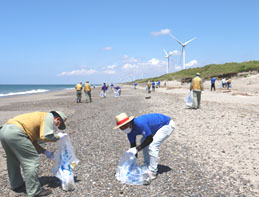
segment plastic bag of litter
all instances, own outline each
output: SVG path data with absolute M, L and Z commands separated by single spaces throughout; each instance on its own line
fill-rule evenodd
M 66 135 L 59 140 L 59 151 L 54 153 L 54 157 L 55 163 L 51 171 L 55 176 L 61 180 L 62 184 L 62 189 L 66 191 L 70 191 L 75 189 L 74 176 L 72 170 L 79 162 L 74 153 L 74 149 L 71 143 L 68 135 Z
M 133 153 L 125 152 L 122 157 L 121 159 L 115 176 L 117 180 L 118 180 L 122 183 L 128 184 L 139 185 L 145 185 L 150 183 L 149 175 L 148 174 L 148 170 L 146 166 L 140 167 L 139 167 L 137 163 L 137 159 Z
M 192 107 L 193 103 L 192 91 L 189 91 L 189 92 L 186 97 L 185 100 L 186 104 L 188 107 Z

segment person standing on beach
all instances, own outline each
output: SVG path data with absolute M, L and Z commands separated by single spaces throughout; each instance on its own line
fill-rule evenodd
M 108 88 L 106 85 L 106 83 L 103 83 L 102 89 L 101 96 L 102 97 L 106 98 L 106 92 Z
M 77 103 L 81 103 L 82 93 L 82 82 L 79 83 L 75 86 L 77 99 Z
M 211 79 L 211 92 L 213 88 L 215 92 L 215 83 L 216 79 L 217 78 L 213 77 Z
M 199 72 L 198 74 L 197 72 L 195 76 L 192 80 L 190 87 L 190 91 L 193 91 L 193 108 L 196 109 L 200 108 L 201 94 L 201 93 L 204 89 L 202 80 L 201 80 Z
M 90 103 L 89 102 L 91 103 L 92 102 L 91 95 L 91 87 L 89 83 L 89 81 L 86 81 L 85 85 L 84 86 L 84 90 L 86 98 L 86 103 Z
M 155 91 L 155 81 L 152 81 L 152 91 Z
M 147 114 L 134 118 L 134 116 L 128 117 L 126 113 L 122 113 L 115 117 L 117 125 L 114 129 L 120 128 L 127 136 L 130 143 L 130 149 L 126 152 L 130 152 L 137 156 L 137 153 L 143 150 L 144 160 L 144 165 L 148 168 L 149 172 L 148 172 L 150 180 L 154 180 L 157 176 L 158 168 L 158 162 L 159 148 L 162 143 L 169 137 L 175 128 L 175 124 L 173 120 L 168 116 L 161 114 L 155 113 Z M 137 146 L 136 143 L 136 135 L 142 135 L 141 144 Z
M 50 112 L 35 112 L 19 115 L 7 121 L 0 130 L 0 139 L 6 154 L 7 160 L 7 166 L 10 184 L 13 191 L 20 193 L 22 192 L 27 193 L 27 196 L 45 196 L 51 194 L 51 190 L 42 188 L 38 179 L 38 172 L 40 164 L 40 158 L 39 154 L 44 154 L 48 159 L 53 159 L 53 153 L 45 149 L 38 144 L 38 140 L 49 142 L 55 142 L 67 134 L 63 133 L 54 134 L 54 131 L 58 129 L 63 130 L 66 128 L 65 123 L 67 117 L 62 111 L 52 111 Z M 24 179 L 22 178 L 21 171 L 21 166 L 23 170 Z

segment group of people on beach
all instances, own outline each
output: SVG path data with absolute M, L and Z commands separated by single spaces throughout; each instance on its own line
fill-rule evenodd
M 84 90 L 85 95 L 86 99 L 86 103 L 90 103 L 92 102 L 91 91 L 91 86 L 89 82 L 90 81 L 86 81 L 86 82 L 83 87 L 82 82 L 78 82 L 80 83 L 76 84 L 75 88 L 76 90 L 76 96 L 77 100 L 76 98 L 77 103 L 81 103 L 82 101 L 81 102 L 82 96 L 82 90 Z
M 112 92 L 114 88 L 114 91 L 115 97 L 120 97 L 121 93 L 121 87 L 117 85 L 117 86 L 114 87 L 114 85 L 113 83 L 110 84 L 111 90 Z M 101 90 L 100 97 L 106 98 L 107 94 L 107 92 L 109 89 L 109 85 L 105 83 L 103 83 L 103 87 L 102 85 Z
M 155 89 L 160 87 L 160 81 L 155 82 L 155 81 L 150 82 L 149 80 L 146 86 L 146 91 L 149 93 L 151 93 L 151 89 L 153 91 L 155 91 Z

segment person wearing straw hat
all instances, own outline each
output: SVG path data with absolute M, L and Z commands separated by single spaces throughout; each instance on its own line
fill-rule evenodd
M 127 151 L 136 155 L 139 151 L 143 150 L 144 160 L 144 165 L 148 167 L 150 180 L 152 180 L 156 178 L 158 170 L 158 160 L 159 148 L 163 141 L 169 137 L 175 128 L 175 124 L 173 120 L 168 116 L 162 114 L 156 113 L 147 114 L 139 116 L 140 117 L 129 116 L 128 117 L 126 113 L 122 113 L 115 117 L 117 126 L 113 128 L 116 129 L 120 128 L 127 136 L 130 143 L 131 148 Z M 136 135 L 142 135 L 141 143 L 137 147 L 136 140 Z
M 191 106 L 195 109 L 196 109 L 200 108 L 201 94 L 203 91 L 204 90 L 203 83 L 200 77 L 200 73 L 196 73 L 195 77 L 192 80 L 190 87 L 190 91 L 193 91 L 193 106 Z
M 40 162 L 40 153 L 44 154 L 48 159 L 53 159 L 53 153 L 45 149 L 38 144 L 38 140 L 49 142 L 55 142 L 67 134 L 61 132 L 55 135 L 54 131 L 58 129 L 63 130 L 66 128 L 65 122 L 67 117 L 62 111 L 41 112 L 37 112 L 33 112 L 19 115 L 7 121 L 0 130 L 0 139 L 6 154 L 7 160 L 7 166 L 11 189 L 18 193 L 27 193 L 27 196 L 45 196 L 51 193 L 51 190 L 42 188 L 38 179 L 38 173 Z M 23 179 L 21 173 L 21 167 L 23 168 L 24 180 Z

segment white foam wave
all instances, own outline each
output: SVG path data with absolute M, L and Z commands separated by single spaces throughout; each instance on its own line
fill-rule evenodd
M 40 93 L 49 91 L 50 90 L 42 89 L 34 89 L 36 90 L 32 90 L 20 92 L 12 92 L 5 94 L 0 94 L 0 97 L 9 96 L 19 95 L 30 94 Z

